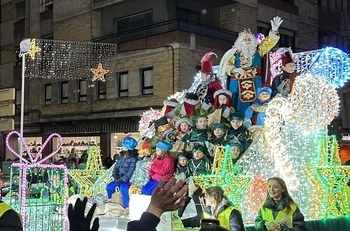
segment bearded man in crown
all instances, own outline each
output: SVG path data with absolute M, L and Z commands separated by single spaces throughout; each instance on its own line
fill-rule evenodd
M 246 29 L 239 33 L 239 35 L 232 48 L 226 52 L 221 60 L 218 75 L 219 77 L 227 75 L 229 84 L 228 87 L 232 94 L 232 106 L 237 110 L 243 113 L 257 97 L 256 93 L 256 89 L 262 85 L 262 57 L 266 54 L 277 44 L 279 37 L 278 29 L 283 21 L 280 17 L 276 16 L 271 21 L 271 30 L 268 36 L 261 41 L 251 33 L 250 29 Z

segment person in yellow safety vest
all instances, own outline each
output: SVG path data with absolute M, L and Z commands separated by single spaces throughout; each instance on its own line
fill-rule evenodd
M 278 177 L 273 177 L 268 179 L 267 183 L 268 187 L 268 191 L 267 196 L 265 200 L 260 208 L 257 216 L 255 220 L 255 227 L 256 231 L 298 231 L 307 231 L 307 226 L 304 217 L 297 205 L 289 194 L 286 184 L 282 178 Z
M 3 231 L 23 231 L 23 228 L 21 216 L 8 205 L 4 202 L 0 200 L 0 230 Z M 1 179 L 0 180 L 0 189 L 2 189 L 2 187 L 3 183 Z
M 210 187 L 206 189 L 204 198 L 205 200 L 205 206 L 203 216 L 205 218 L 213 218 L 219 220 L 220 226 L 228 230 L 235 231 L 243 231 L 245 230 L 241 213 L 236 209 L 228 199 L 224 196 L 224 192 L 222 188 L 218 186 Z

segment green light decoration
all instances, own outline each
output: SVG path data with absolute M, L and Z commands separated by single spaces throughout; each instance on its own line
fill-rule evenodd
M 212 174 L 208 175 L 202 175 L 194 178 L 197 184 L 201 187 L 204 192 L 206 188 L 213 186 L 221 186 L 225 192 L 226 196 L 232 201 L 235 206 L 239 205 L 242 198 L 243 193 L 249 184 L 249 183 L 252 178 L 249 176 L 239 175 L 235 175 L 238 171 L 237 166 L 234 166 L 232 160 L 230 146 L 224 147 L 217 147 L 216 151 L 213 165 Z
M 86 164 L 86 168 L 82 170 L 69 169 L 68 174 L 70 178 L 77 187 L 78 189 L 78 194 L 80 194 L 89 197 L 93 195 L 94 193 L 93 194 L 94 183 L 97 182 L 100 177 L 104 175 L 106 171 L 103 167 L 99 147 L 90 147 L 89 149 L 87 162 Z

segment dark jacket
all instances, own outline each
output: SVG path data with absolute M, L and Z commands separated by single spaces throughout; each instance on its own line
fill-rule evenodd
M 229 216 L 229 218 L 230 230 L 235 231 L 245 231 L 245 230 L 241 213 L 236 209 L 233 209 Z M 218 214 L 222 213 L 224 210 L 230 206 L 232 206 L 232 203 L 226 199 L 224 198 L 219 206 Z M 212 216 L 211 206 L 207 206 L 204 208 L 204 212 L 211 216 Z M 214 217 L 212 217 L 216 219 L 218 218 Z
M 130 221 L 127 225 L 127 231 L 156 231 L 156 228 L 160 221 L 160 218 L 148 212 L 144 212 L 139 220 Z
M 293 227 L 291 228 L 287 228 L 289 227 L 282 226 L 282 231 L 306 231 L 307 229 L 307 225 L 305 221 L 304 222 L 304 217 L 299 208 L 297 206 L 297 208 L 293 215 Z M 266 200 L 262 206 L 266 208 L 272 210 L 273 217 L 276 218 L 277 215 L 279 211 L 283 210 L 286 206 L 286 201 L 282 199 L 279 203 L 275 204 L 272 200 Z M 258 231 L 265 231 L 267 230 L 265 225 L 266 221 L 267 220 L 263 220 L 262 215 L 261 209 L 259 209 L 258 215 L 255 219 L 255 229 Z
M 3 231 L 23 231 L 22 226 L 22 222 L 19 214 L 16 212 L 5 203 L 1 201 L 0 202 L 0 214 L 2 214 L 0 218 L 0 230 Z
M 136 164 L 138 155 L 138 153 L 136 149 L 128 151 L 130 152 L 130 155 L 127 159 L 126 156 L 126 152 L 122 151 L 114 167 L 112 175 L 115 180 L 121 179 L 125 182 L 131 181 L 130 180 L 130 179 L 135 169 Z

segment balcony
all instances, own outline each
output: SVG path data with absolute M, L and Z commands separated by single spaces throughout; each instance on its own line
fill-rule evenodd
M 180 19 L 176 19 L 153 24 L 135 29 L 125 31 L 113 34 L 108 35 L 93 39 L 94 42 L 115 43 L 127 42 L 130 41 L 167 33 L 177 31 L 182 31 L 199 35 L 229 42 L 235 41 L 237 37 L 237 33 L 232 31 L 224 30 L 219 28 L 188 21 Z

